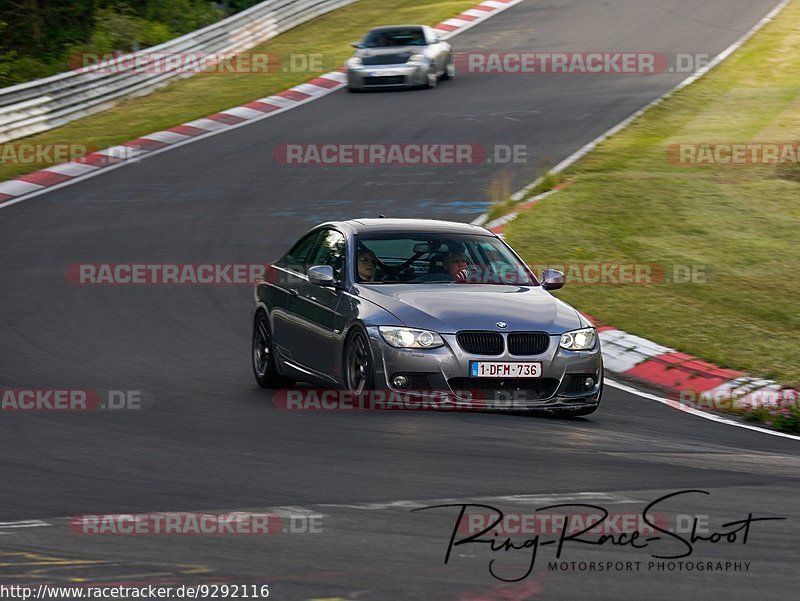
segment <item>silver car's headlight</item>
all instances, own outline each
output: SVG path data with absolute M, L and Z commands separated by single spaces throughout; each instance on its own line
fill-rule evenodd
M 347 62 L 347 66 L 350 67 L 359 67 L 363 65 L 363 62 L 361 58 L 357 57 L 351 57 Z
M 421 53 L 415 53 L 417 54 L 413 54 L 409 57 L 407 62 L 412 63 L 422 63 L 426 62 L 427 59 L 425 55 Z
M 385 341 L 392 346 L 398 348 L 415 348 L 428 349 L 443 346 L 444 342 L 438 333 L 430 331 L 410 328 L 382 326 L 378 328 Z
M 595 329 L 591 327 L 572 331 L 562 334 L 560 341 L 560 346 L 565 349 L 570 350 L 588 350 L 594 347 L 597 337 L 597 333 Z

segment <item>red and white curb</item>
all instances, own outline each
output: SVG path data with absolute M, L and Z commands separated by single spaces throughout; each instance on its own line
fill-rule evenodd
M 608 326 L 599 326 L 598 330 L 601 341 L 605 367 L 610 371 L 667 391 L 679 402 L 684 401 L 691 405 L 714 407 L 727 404 L 735 408 L 746 409 L 763 408 L 780 408 L 786 406 L 796 406 L 800 397 L 797 390 L 783 388 L 774 381 L 750 377 L 739 371 L 719 367 L 695 357 L 658 344 L 651 341 Z
M 276 94 L 165 130 L 152 133 L 124 143 L 92 153 L 80 159 L 59 164 L 0 183 L 0 208 L 4 208 L 53 190 L 168 150 L 265 119 L 325 96 L 345 86 L 346 76 L 342 69 L 325 74 Z M 486 0 L 476 6 L 440 23 L 434 27 L 443 39 L 452 37 L 525 0 Z
M 447 39 L 472 27 L 524 0 L 486 0 L 454 17 L 446 20 L 433 27 L 433 28 L 439 32 L 442 39 Z

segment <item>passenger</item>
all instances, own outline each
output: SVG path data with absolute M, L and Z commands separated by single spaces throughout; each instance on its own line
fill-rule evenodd
M 357 254 L 357 268 L 358 280 L 362 282 L 373 282 L 374 280 L 377 263 L 376 255 L 370 250 L 362 247 Z

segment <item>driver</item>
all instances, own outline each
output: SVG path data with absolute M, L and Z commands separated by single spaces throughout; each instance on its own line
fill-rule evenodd
M 357 258 L 357 268 L 358 280 L 362 282 L 373 282 L 374 280 L 377 262 L 376 255 L 371 250 L 364 248 L 358 249 Z
M 466 281 L 468 274 L 468 261 L 465 254 L 462 250 L 451 250 L 446 256 L 443 263 L 447 273 L 457 281 Z

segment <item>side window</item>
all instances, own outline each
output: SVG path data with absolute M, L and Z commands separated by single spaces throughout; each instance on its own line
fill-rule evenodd
M 313 260 L 309 261 L 308 266 L 319 265 L 329 265 L 333 268 L 336 279 L 341 281 L 343 278 L 345 262 L 346 242 L 345 236 L 341 233 L 335 230 L 328 230 L 323 233 L 320 243 L 315 250 Z
M 277 263 L 278 266 L 304 274 L 309 266 L 315 264 L 310 262 L 311 254 L 320 238 L 326 233 L 317 231 L 307 235 L 303 238 L 285 255 Z

